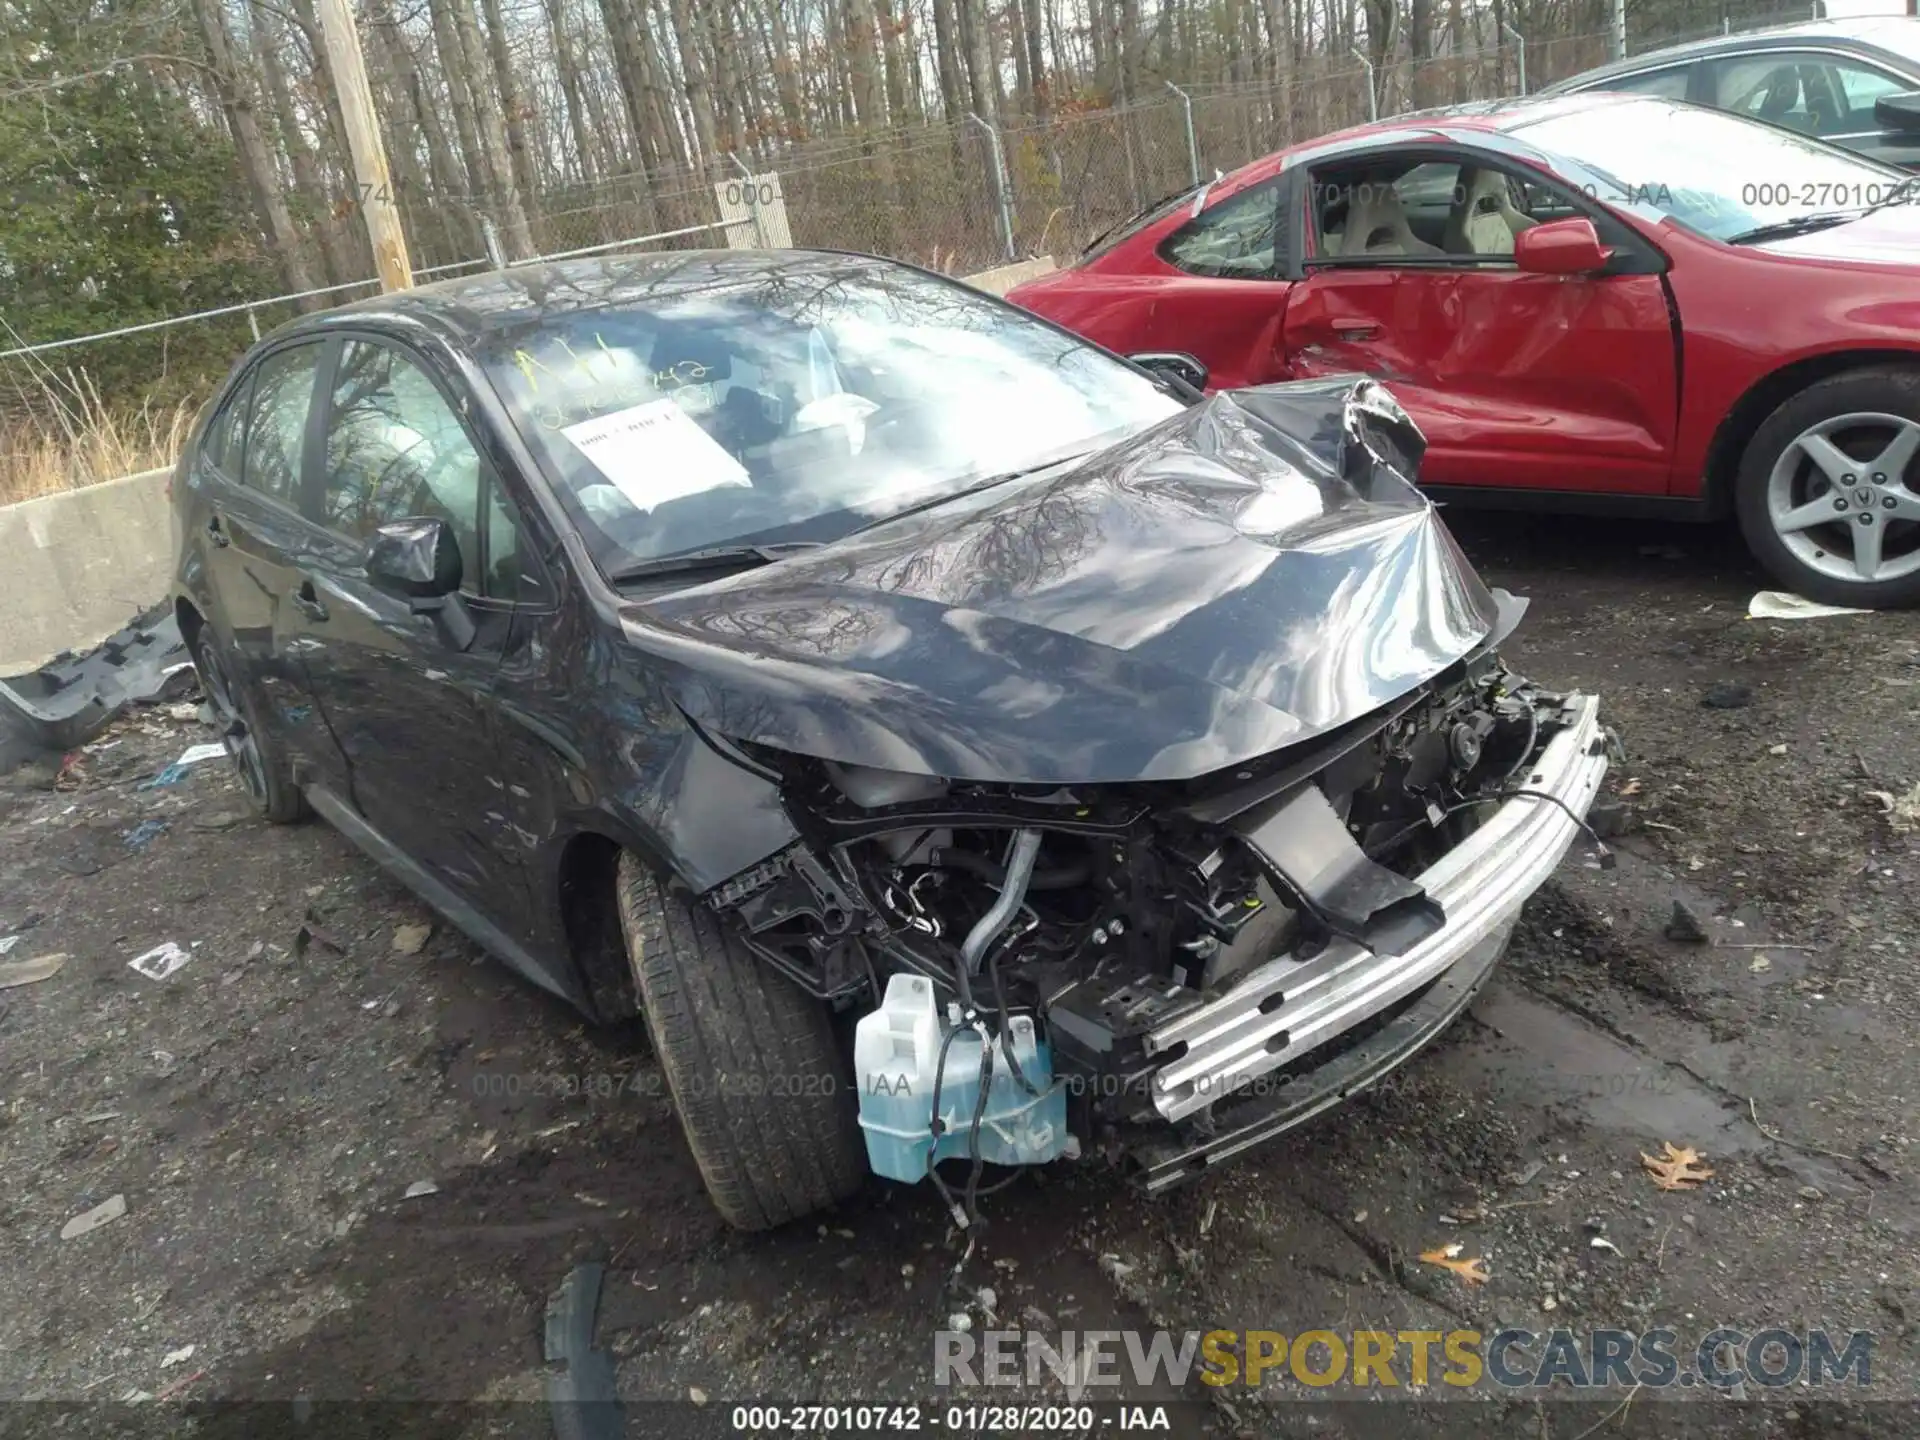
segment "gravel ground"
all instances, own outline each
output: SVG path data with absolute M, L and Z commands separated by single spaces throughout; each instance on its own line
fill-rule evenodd
M 1460 1433 L 1569 1440 L 1589 1435 L 1910 1435 L 1920 1428 L 1916 1166 L 1919 851 L 1879 800 L 1920 783 L 1920 615 L 1768 623 L 1743 618 L 1758 578 L 1727 535 L 1674 528 L 1466 516 L 1456 526 L 1487 578 L 1535 598 L 1509 658 L 1544 682 L 1599 690 L 1630 755 L 1610 776 L 1619 865 L 1604 871 L 1574 855 L 1527 910 L 1501 975 L 1445 1040 L 1383 1086 L 1216 1177 L 1153 1201 L 1094 1166 L 1041 1172 L 993 1198 L 971 1254 L 926 1193 L 881 1185 L 839 1213 L 759 1238 L 729 1233 L 708 1209 L 639 1029 L 596 1031 L 486 960 L 323 825 L 259 825 L 218 761 L 160 788 L 143 783 L 206 733 L 188 711 L 152 708 L 120 720 L 65 777 L 34 761 L 0 781 L 0 936 L 21 935 L 9 959 L 65 953 L 58 974 L 0 997 L 0 1399 L 0 1435 L 140 1431 L 549 1435 L 541 1320 L 554 1290 L 580 1260 L 608 1265 L 597 1342 L 612 1353 L 631 1434 L 728 1433 L 735 1400 L 952 1402 L 932 1384 L 933 1336 L 953 1310 L 1035 1328 L 1478 1329 L 1670 1325 L 1690 1344 L 1716 1325 L 1874 1331 L 1872 1386 L 1837 1407 L 1831 1391 L 1616 1390 L 1599 1400 L 1427 1387 L 1333 1394 L 1274 1372 L 1260 1389 L 1118 1392 L 1167 1410 L 1175 1432 L 1233 1435 Z M 1667 1141 L 1698 1148 L 1715 1175 L 1692 1193 L 1655 1190 L 1638 1157 Z M 1415 1257 L 1452 1240 L 1491 1277 L 1478 1288 Z M 167 940 L 189 949 L 186 966 L 156 982 L 126 962 Z M 127 1213 L 71 1240 L 62 1225 L 116 1195 Z M 1676 900 L 1701 922 L 1707 944 L 1667 938 Z

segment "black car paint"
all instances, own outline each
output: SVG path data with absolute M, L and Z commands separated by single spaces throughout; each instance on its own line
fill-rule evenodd
M 565 911 L 575 859 L 613 844 L 645 854 L 703 892 L 796 839 L 773 776 L 723 754 L 730 732 L 891 768 L 938 767 L 1001 779 L 1180 777 L 1301 740 L 1382 699 L 1367 649 L 1388 635 L 1406 649 L 1382 669 L 1411 687 L 1466 651 L 1493 626 L 1495 605 L 1416 492 L 1353 472 L 1349 438 L 1321 432 L 1288 463 L 1338 520 L 1301 529 L 1298 547 L 1252 539 L 1207 509 L 1247 504 L 1264 486 L 1243 452 L 1292 402 L 1209 401 L 1084 467 L 1066 466 L 725 582 L 616 592 L 598 573 L 470 352 L 490 325 L 524 324 L 529 304 L 590 304 L 757 269 L 773 284 L 873 260 L 799 252 L 754 256 L 726 252 L 552 266 L 416 291 L 294 322 L 245 360 L 205 414 L 218 416 L 261 356 L 290 343 L 358 337 L 395 345 L 421 364 L 451 403 L 545 568 L 542 601 L 505 606 L 476 599 L 477 642 L 456 651 L 426 615 L 372 583 L 362 550 L 319 526 L 316 493 L 331 355 L 320 368 L 305 454 L 304 515 L 238 485 L 189 445 L 174 484 L 184 541 L 176 588 L 184 625 L 205 621 L 234 659 L 236 684 L 258 688 L 271 736 L 286 746 L 316 808 L 473 936 L 543 987 L 592 1012 L 596 993 Z M 898 626 L 906 639 L 878 690 L 822 665 L 836 616 L 851 627 Z M 1173 640 L 1145 658 L 1045 616 L 1047 598 L 1071 595 Z M 1024 714 L 989 712 L 995 683 L 1035 681 L 1095 697 Z M 1109 526 L 1143 555 L 1170 540 L 1144 586 L 1101 580 Z M 1318 673 L 1341 694 L 1288 691 L 1285 650 L 1251 637 L 1272 633 L 1329 661 Z M 1248 594 L 1196 601 L 1228 558 Z M 1184 737 L 1206 741 L 1183 763 L 1151 759 Z M 1265 667 L 1272 694 L 1252 701 L 1240 692 Z M 974 694 L 953 695 L 953 666 L 965 663 Z M 968 655 L 962 632 L 976 617 L 983 642 Z M 1189 453 L 1201 430 L 1218 442 L 1208 457 Z

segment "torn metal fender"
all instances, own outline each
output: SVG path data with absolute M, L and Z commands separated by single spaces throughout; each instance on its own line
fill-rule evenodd
M 1390 394 L 1372 382 L 1335 379 L 1219 394 L 1107 448 L 1023 478 L 997 483 L 779 563 L 622 608 L 628 642 L 648 657 L 684 712 L 709 731 L 824 759 L 961 780 L 1063 784 L 1189 779 L 1312 738 L 1400 696 L 1472 651 L 1495 626 L 1498 608 L 1413 480 L 1424 442 Z

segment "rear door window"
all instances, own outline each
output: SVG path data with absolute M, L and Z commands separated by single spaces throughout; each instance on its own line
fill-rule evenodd
M 323 351 L 321 343 L 309 343 L 274 353 L 261 362 L 254 380 L 246 436 L 243 481 L 249 487 L 297 509 L 299 505 L 302 455 L 317 373 Z

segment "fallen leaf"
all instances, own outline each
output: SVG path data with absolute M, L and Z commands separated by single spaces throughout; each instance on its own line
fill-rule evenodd
M 191 1358 L 195 1352 L 196 1346 L 191 1343 L 178 1349 L 167 1352 L 160 1362 L 162 1368 L 171 1368 L 183 1363 Z
M 1771 961 L 1765 954 L 1759 954 L 1754 957 L 1749 966 L 1750 971 L 1757 973 L 1765 972 L 1771 970 Z
M 404 1192 L 403 1199 L 421 1198 L 439 1193 L 439 1188 L 432 1180 L 421 1180 L 410 1183 Z
M 1619 787 L 1617 793 L 1622 796 L 1631 796 L 1639 794 L 1642 789 L 1642 782 L 1637 778 L 1630 778 Z
M 1617 1246 L 1609 1239 L 1603 1236 L 1595 1235 L 1590 1241 L 1590 1248 L 1606 1250 L 1618 1254 L 1622 1253 Z
M 1656 1187 L 1665 1190 L 1684 1190 L 1696 1188 L 1705 1179 L 1712 1178 L 1715 1172 L 1700 1163 L 1702 1157 L 1692 1147 L 1677 1147 L 1670 1142 L 1663 1142 L 1664 1157 L 1659 1159 L 1641 1152 L 1643 1166 L 1650 1174 Z
M 1463 1246 L 1460 1242 L 1455 1242 L 1420 1253 L 1419 1258 L 1421 1262 L 1447 1269 L 1455 1274 L 1466 1284 L 1471 1286 L 1486 1284 L 1490 1278 L 1482 1267 L 1484 1262 L 1480 1257 L 1458 1259 Z
M 394 931 L 391 944 L 394 953 L 409 956 L 418 954 L 432 935 L 433 927 L 428 923 L 398 925 Z

